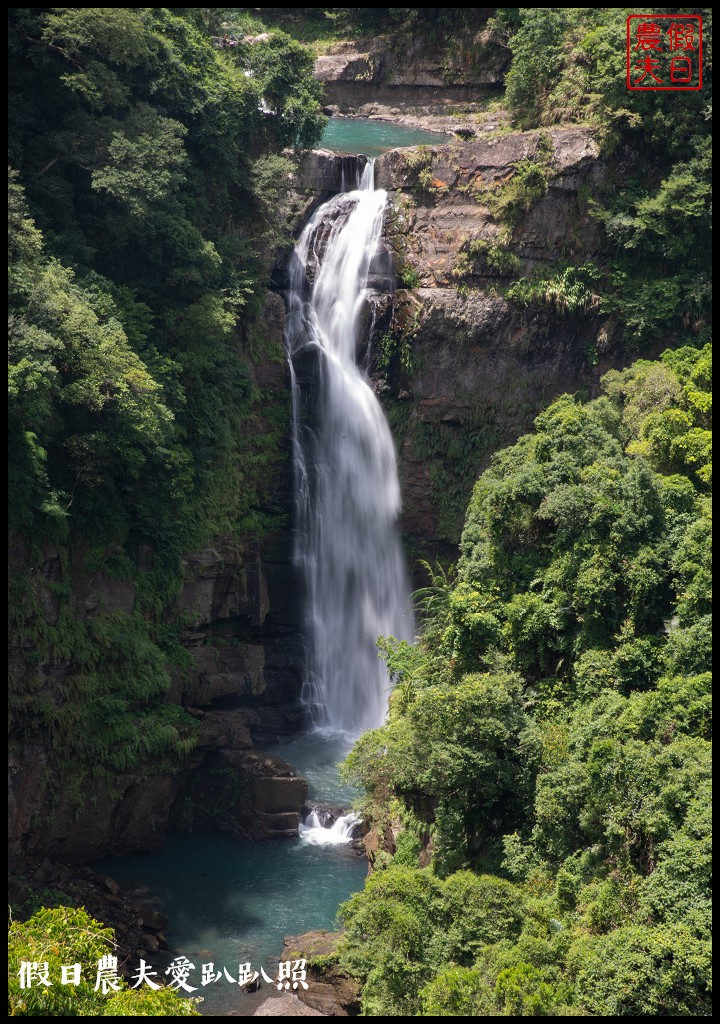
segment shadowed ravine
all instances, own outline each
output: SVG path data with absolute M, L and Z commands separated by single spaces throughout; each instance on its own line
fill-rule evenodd
M 373 189 L 373 165 L 368 163 L 358 187 L 333 197 L 316 211 L 301 234 L 290 261 L 286 342 L 293 393 L 293 429 L 296 499 L 295 557 L 300 570 L 306 606 L 306 675 L 303 693 L 314 724 L 313 732 L 276 750 L 309 780 L 308 803 L 297 840 L 253 845 L 222 837 L 197 836 L 172 839 L 163 853 L 129 858 L 121 864 L 104 862 L 96 866 L 115 875 L 124 886 L 148 884 L 160 907 L 171 915 L 167 936 L 172 952 L 187 956 L 196 964 L 271 966 L 285 935 L 334 926 L 337 906 L 361 885 L 366 869 L 365 860 L 351 845 L 359 819 L 352 812 L 338 815 L 337 808 L 349 808 L 355 793 L 337 779 L 337 765 L 362 731 L 379 726 L 386 716 L 389 682 L 385 665 L 378 655 L 377 640 L 382 634 L 411 639 L 413 628 L 407 576 L 397 528 L 400 498 L 394 443 L 387 421 L 356 354 L 363 349 L 362 324 L 367 324 L 369 276 L 376 268 L 387 194 Z M 245 993 L 225 980 L 198 990 L 203 1015 L 252 1012 Z M 171 952 L 157 959 L 163 967 Z

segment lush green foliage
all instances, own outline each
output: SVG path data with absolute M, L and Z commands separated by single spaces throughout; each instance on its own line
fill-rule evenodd
M 420 644 L 382 643 L 395 686 L 388 725 L 363 737 L 347 761 L 347 773 L 365 786 L 369 815 L 402 828 L 393 857 L 380 858 L 365 891 L 346 903 L 343 963 L 363 979 L 365 1013 L 400 1015 L 707 1015 L 709 957 L 710 351 L 688 346 L 604 377 L 604 397 L 585 405 L 566 395 L 538 418 L 535 432 L 500 454 L 478 483 L 468 512 L 457 576 L 437 569 L 423 595 L 425 631 Z M 26 660 L 25 686 L 10 695 L 16 741 L 41 734 L 52 758 L 76 760 L 68 794 L 80 801 L 86 779 L 112 784 L 112 774 L 142 762 L 170 770 L 194 743 L 193 723 L 178 707 L 162 704 L 178 645 L 164 613 L 178 586 L 180 556 L 215 536 L 260 531 L 277 513 L 267 488 L 285 411 L 256 385 L 252 359 L 264 346 L 262 297 L 274 246 L 283 240 L 282 194 L 292 163 L 281 150 L 317 141 L 322 125 L 309 54 L 281 31 L 258 43 L 243 36 L 263 30 L 255 9 L 26 9 L 10 10 L 10 479 L 12 527 L 38 567 L 46 539 L 59 553 L 60 579 L 37 589 L 38 570 L 12 576 L 13 650 Z M 590 122 L 607 148 L 627 157 L 591 209 L 615 250 L 604 266 L 565 267 L 511 287 L 510 298 L 572 314 L 596 309 L 616 315 L 638 339 L 680 327 L 701 340 L 707 332 L 710 162 L 704 93 L 628 95 L 624 81 L 625 10 L 501 10 L 493 27 L 514 53 L 506 95 L 518 127 Z M 192 1004 L 167 992 L 119 993 L 102 1002 L 90 985 L 21 991 L 16 973 L 10 981 L 13 1015 L 194 1015 Z M 422 423 L 412 441 L 417 456 L 435 453 L 432 487 L 445 498 L 440 528 L 449 539 L 478 450 L 492 447 L 496 424 L 469 422 L 463 431 Z M 59 966 L 107 953 L 111 936 L 82 912 L 59 909 L 11 928 L 11 957 Z M 316 33 L 371 32 L 389 23 L 425 40 L 458 41 L 485 21 L 486 9 L 318 9 Z M 496 217 L 511 226 L 547 191 L 552 171 L 543 159 L 518 162 L 511 180 L 482 196 Z M 70 580 L 95 571 L 138 587 L 133 614 L 77 608 Z M 468 243 L 454 272 L 463 281 L 481 271 L 510 276 L 518 266 L 502 243 Z M 387 371 L 411 367 L 411 314 L 382 351 Z M 433 187 L 426 153 L 418 151 L 418 183 Z M 210 43 L 229 26 L 239 43 L 230 50 Z M 62 677 L 51 688 L 39 664 Z
M 56 758 L 73 757 L 72 792 L 81 793 L 86 775 L 106 777 L 140 763 L 172 768 L 194 743 L 194 721 L 177 706 L 162 704 L 179 650 L 167 610 L 182 584 L 181 556 L 217 538 L 255 537 L 281 519 L 275 484 L 287 425 L 287 395 L 258 386 L 254 363 L 284 358 L 276 340 L 271 352 L 263 307 L 276 245 L 286 242 L 285 197 L 293 162 L 282 149 L 316 143 L 323 126 L 309 52 L 281 31 L 229 49 L 212 45 L 223 12 L 197 9 L 14 8 L 10 17 L 9 350 L 10 524 L 14 534 L 10 645 L 23 665 L 12 685 L 13 743 L 42 735 Z M 136 587 L 133 614 L 86 606 L 78 583 L 95 575 Z M 51 552 L 58 568 L 41 570 Z
M 593 263 L 578 267 L 574 266 L 565 266 L 553 274 L 521 279 L 511 285 L 506 292 L 507 297 L 523 305 L 547 305 L 561 315 L 583 313 L 599 307 L 601 299 L 593 290 L 593 282 L 601 275 Z
M 485 946 L 519 934 L 526 911 L 525 900 L 519 888 L 508 881 L 492 876 L 478 876 L 469 871 L 458 871 L 441 881 L 427 869 L 418 870 L 395 863 L 390 868 L 371 875 L 364 892 L 356 895 L 344 905 L 343 914 L 347 929 L 343 960 L 367 978 L 363 994 L 364 1013 L 372 1015 L 386 1013 L 418 1015 L 421 1007 L 421 992 L 428 975 L 433 973 L 437 963 L 471 964 Z M 364 937 L 381 933 L 384 941 L 368 945 Z
M 61 907 L 54 909 L 42 909 L 25 922 L 11 924 L 9 931 L 9 1016 L 113 1016 L 126 1015 L 199 1016 L 195 1000 L 182 998 L 169 988 L 154 990 L 146 987 L 135 991 L 121 977 L 105 995 L 96 984 L 98 963 L 102 958 L 112 954 L 115 947 L 113 932 L 96 921 L 83 910 Z M 20 969 L 23 961 L 46 971 L 47 985 L 34 979 L 30 986 L 21 987 Z M 79 984 L 61 984 L 61 967 L 79 964 L 82 969 Z
M 617 169 L 601 188 L 601 202 L 590 203 L 590 210 L 603 224 L 615 253 L 596 269 L 597 310 L 618 315 L 630 335 L 640 340 L 660 336 L 681 324 L 704 338 L 709 334 L 710 287 L 711 161 L 710 149 L 711 73 L 704 77 L 702 91 L 628 91 L 625 66 L 626 18 L 632 9 L 601 8 L 561 9 L 530 8 L 500 11 L 491 24 L 497 37 L 510 47 L 513 57 L 506 79 L 506 100 L 518 127 L 531 128 L 556 124 L 583 123 L 595 125 L 606 150 L 618 154 Z M 703 41 L 706 68 L 711 52 L 711 11 L 702 9 Z
M 585 404 L 564 395 L 536 419 L 536 431 L 498 454 L 477 484 L 469 506 L 456 575 L 430 569 L 430 585 L 418 594 L 426 625 L 417 646 L 386 639 L 381 643 L 394 684 L 388 724 L 360 738 L 344 770 L 366 788 L 366 812 L 382 827 L 403 828 L 395 855 L 344 908 L 346 964 L 362 978 L 365 1013 L 400 1015 L 704 1015 L 709 1012 L 710 844 L 710 348 L 685 347 L 604 376 L 602 397 Z M 433 856 L 429 869 L 416 866 L 421 847 Z
M 261 503 L 254 463 L 267 460 L 267 446 L 249 436 L 248 424 L 262 398 L 254 386 L 244 347 L 262 310 L 262 291 L 278 231 L 276 209 L 290 166 L 275 154 L 284 146 L 314 143 L 321 129 L 311 58 L 298 43 L 277 31 L 264 43 L 242 45 L 231 51 L 215 48 L 195 25 L 195 14 L 165 9 L 11 10 L 11 159 L 28 194 L 29 215 L 17 184 L 12 185 L 12 358 L 16 388 L 11 392 L 13 425 L 13 523 L 20 528 L 47 529 L 48 514 L 105 535 L 109 523 L 125 522 L 136 543 L 149 542 L 173 557 L 212 534 L 246 528 Z M 46 237 L 45 250 L 30 215 Z M 275 114 L 260 111 L 261 98 Z

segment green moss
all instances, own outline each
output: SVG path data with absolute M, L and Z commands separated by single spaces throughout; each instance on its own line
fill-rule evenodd
M 477 199 L 487 205 L 496 220 L 515 225 L 522 216 L 528 212 L 532 206 L 546 194 L 550 175 L 543 152 L 539 151 L 539 160 L 525 159 L 515 164 L 512 176 L 508 179 L 477 191 Z
M 518 272 L 521 262 L 518 256 L 510 250 L 507 235 L 502 235 L 497 240 L 473 239 L 465 240 L 460 247 L 449 275 L 457 281 L 463 282 L 470 278 L 482 275 L 496 274 L 503 277 L 512 277 Z
M 478 410 L 457 424 L 450 424 L 414 421 L 410 433 L 414 455 L 422 460 L 429 470 L 432 499 L 438 515 L 437 535 L 440 540 L 457 543 L 461 531 L 466 507 L 480 466 L 496 448 L 500 437 L 500 428 L 495 419 Z

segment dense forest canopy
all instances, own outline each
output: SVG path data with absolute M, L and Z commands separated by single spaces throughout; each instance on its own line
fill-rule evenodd
M 183 659 L 174 627 L 160 617 L 181 584 L 180 557 L 219 535 L 247 538 L 280 521 L 283 513 L 259 495 L 266 476 L 281 460 L 285 410 L 271 404 L 256 428 L 266 397 L 253 379 L 250 354 L 266 346 L 262 315 L 275 246 L 286 240 L 278 205 L 293 165 L 286 149 L 316 143 L 323 126 L 310 54 L 281 31 L 260 47 L 248 43 L 229 51 L 214 46 L 199 9 L 10 9 L 9 15 L 11 93 L 9 108 L 9 455 L 11 527 L 35 562 L 46 539 L 57 547 L 65 575 L 102 566 L 116 578 L 136 581 L 139 600 L 131 616 L 104 612 L 88 621 L 76 614 L 67 582 L 54 584 L 61 607 L 57 622 L 47 624 L 24 567 L 11 577 L 11 614 L 17 643 L 33 645 L 38 661 L 75 666 L 60 708 L 43 696 L 43 681 L 30 675 L 12 695 L 17 740 L 49 727 L 58 751 L 75 758 L 78 799 L 86 777 L 128 767 L 148 755 L 175 764 L 195 743 L 196 724 L 178 707 L 160 703 L 169 686 L 168 659 Z M 138 551 L 152 551 L 151 564 L 138 571 Z
M 17 8 L 9 10 L 9 473 L 13 566 L 10 602 L 13 649 L 28 661 L 11 693 L 12 743 L 47 740 L 50 768 L 72 762 L 66 790 L 78 804 L 89 781 L 112 787 L 113 775 L 148 760 L 172 773 L 197 743 L 197 721 L 168 697 L 170 664 L 183 664 L 179 623 L 166 613 L 182 583 L 181 557 L 220 536 L 242 542 L 285 520 L 264 485 L 282 463 L 289 409 L 266 395 L 253 372 L 253 355 L 264 350 L 267 289 L 277 251 L 291 242 L 282 207 L 297 153 L 318 143 L 325 123 L 312 57 L 331 41 L 390 36 L 480 60 L 485 46 L 502 46 L 510 56 L 502 102 L 512 129 L 541 133 L 552 126 L 591 125 L 611 171 L 600 196 L 582 198 L 608 244 L 596 262 L 522 278 L 506 289 L 509 302 L 584 315 L 589 294 L 642 358 L 604 375 L 595 400 L 565 394 L 536 417 L 534 430 L 496 454 L 471 494 L 457 565 L 426 565 L 428 584 L 416 594 L 421 632 L 416 644 L 379 639 L 393 685 L 388 722 L 360 739 L 342 769 L 365 792 L 363 812 L 381 841 L 365 888 L 341 908 L 344 936 L 337 953 L 315 969 L 342 968 L 360 980 L 365 1015 L 709 1015 L 711 532 L 710 158 L 711 11 L 703 8 L 704 86 L 700 92 L 628 93 L 624 77 L 626 9 L 237 9 Z M 71 957 L 102 957 L 112 936 L 82 911 L 59 908 L 12 927 L 11 952 L 19 958 Z M 168 993 L 119 993 L 101 1005 L 88 986 L 71 1005 L 21 991 L 14 978 L 12 1013 L 30 1015 L 194 1015 L 195 1008 Z M 133 612 L 76 613 L 73 577 L 97 568 L 138 588 Z M 29 567 L 43 564 L 47 544 L 57 553 L 63 578 L 49 582 L 60 611 L 50 622 L 33 588 Z M 55 701 L 36 667 L 72 665 Z
M 363 1005 L 368 1013 L 467 1015 L 704 1015 L 708 1012 L 709 918 L 710 535 L 709 464 L 710 346 L 667 351 L 660 362 L 641 361 L 604 377 L 603 396 L 585 405 L 566 395 L 537 418 L 535 431 L 498 455 L 476 486 L 468 512 L 456 577 L 438 570 L 422 597 L 426 612 L 423 636 L 416 646 L 385 640 L 386 659 L 396 682 L 388 725 L 361 738 L 345 766 L 348 775 L 364 784 L 369 814 L 382 827 L 401 822 L 396 852 L 342 910 L 348 931 L 342 957 L 366 980 Z M 418 868 L 418 855 L 431 839 L 432 866 Z
M 297 43 L 278 31 L 267 45 L 217 49 L 198 26 L 202 16 L 195 9 L 11 9 L 9 38 L 12 87 L 9 112 L 11 181 L 11 356 L 18 379 L 11 395 L 12 523 L 22 528 L 66 530 L 77 524 L 85 535 L 129 532 L 135 544 L 149 541 L 170 557 L 217 531 L 257 515 L 249 464 L 257 454 L 242 436 L 242 420 L 256 397 L 236 352 L 235 327 L 251 332 L 261 308 L 273 242 L 282 227 L 275 218 L 279 190 L 291 167 L 282 149 L 315 143 L 323 126 L 310 55 Z

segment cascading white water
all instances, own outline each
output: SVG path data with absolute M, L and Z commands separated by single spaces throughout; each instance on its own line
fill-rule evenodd
M 307 664 L 303 694 L 315 725 L 355 735 L 382 724 L 387 710 L 388 676 L 375 644 L 381 634 L 410 640 L 413 627 L 408 584 L 397 528 L 400 500 L 395 451 L 389 426 L 366 375 L 356 362 L 361 315 L 367 304 L 369 271 L 378 249 L 387 197 L 384 191 L 374 189 L 372 161 L 367 163 L 358 188 L 336 195 L 317 210 L 303 230 L 290 263 L 286 340 L 292 380 L 296 501 L 295 557 L 304 581 L 307 616 Z M 299 381 L 312 376 L 312 388 Z
M 361 822 L 360 816 L 353 813 L 340 816 L 329 824 L 323 824 L 321 818 L 314 809 L 303 822 L 299 823 L 299 836 L 302 841 L 318 846 L 336 846 L 348 844 L 354 839 L 355 827 Z

